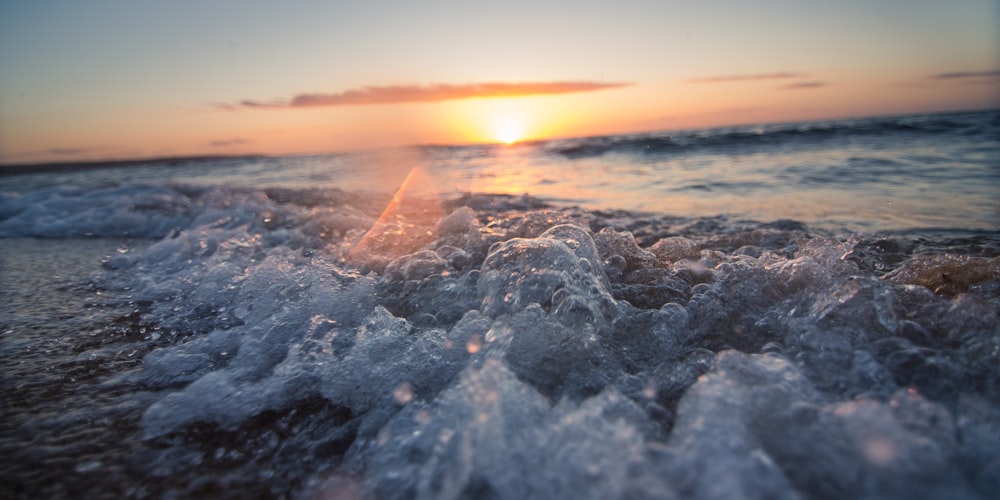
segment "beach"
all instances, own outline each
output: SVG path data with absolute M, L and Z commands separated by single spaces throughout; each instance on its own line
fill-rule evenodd
M 1000 114 L 987 111 L 658 132 L 491 145 L 433 145 L 304 156 L 195 158 L 0 173 L 0 343 L 4 399 L 0 462 L 5 497 L 323 497 L 347 494 L 362 498 L 757 498 L 991 498 L 1000 483 L 1000 224 Z

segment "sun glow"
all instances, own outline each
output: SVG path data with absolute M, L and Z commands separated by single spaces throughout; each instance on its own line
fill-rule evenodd
M 524 138 L 524 127 L 519 123 L 511 119 L 498 121 L 493 128 L 493 136 L 497 141 L 508 145 L 521 140 Z
M 579 102 L 571 97 L 530 97 L 462 100 L 448 105 L 448 121 L 459 139 L 471 143 L 513 144 L 531 140 L 538 140 L 567 135 L 566 130 L 571 126 L 587 122 L 586 117 L 580 118 Z

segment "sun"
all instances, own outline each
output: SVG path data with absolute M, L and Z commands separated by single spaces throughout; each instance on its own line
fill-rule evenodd
M 526 98 L 507 98 L 487 99 L 483 98 L 457 102 L 451 106 L 454 126 L 465 141 L 473 143 L 511 145 L 524 141 L 539 139 L 546 131 L 541 122 L 537 101 Z
M 494 139 L 501 143 L 509 145 L 521 140 L 524 138 L 524 129 L 523 125 L 512 120 L 506 120 L 502 121 L 498 121 L 493 128 L 493 135 Z

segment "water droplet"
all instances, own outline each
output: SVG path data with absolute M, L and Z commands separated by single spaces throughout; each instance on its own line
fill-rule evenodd
M 404 382 L 397 387 L 393 392 L 393 396 L 399 404 L 404 405 L 411 401 L 413 397 L 413 392 L 411 384 L 408 382 Z
M 475 354 L 481 349 L 482 345 L 482 339 L 480 335 L 474 333 L 470 338 L 466 346 L 468 354 Z

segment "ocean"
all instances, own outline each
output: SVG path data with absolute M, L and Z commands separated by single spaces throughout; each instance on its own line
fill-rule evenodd
M 490 145 L 430 145 L 307 156 L 207 157 L 0 167 L 0 494 L 7 498 L 67 497 L 468 498 L 992 498 L 1000 488 L 1000 110 L 689 130 Z

